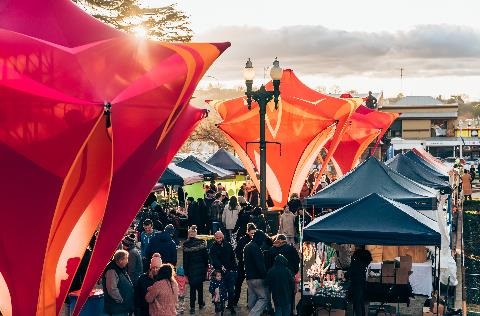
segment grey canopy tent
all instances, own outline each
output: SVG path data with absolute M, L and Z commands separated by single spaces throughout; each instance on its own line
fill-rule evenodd
M 373 193 L 337 210 L 317 218 L 303 229 L 303 241 L 325 242 L 329 243 L 348 244 L 391 245 L 410 245 L 441 246 L 441 237 L 437 223 L 408 206 L 394 201 L 376 193 Z
M 204 162 L 191 155 L 176 164 L 177 166 L 199 173 L 203 175 L 205 180 L 210 179 L 224 179 L 234 177 L 234 172 L 220 168 Z
M 411 180 L 391 169 L 374 157 L 370 157 L 365 161 L 343 177 L 331 184 L 314 195 L 309 197 L 304 200 L 307 206 L 327 208 L 339 208 L 359 199 L 372 193 L 377 193 L 394 200 L 408 205 L 417 210 L 432 210 L 437 208 L 437 192 L 433 189 L 427 187 Z
M 182 168 L 171 163 L 164 172 L 158 181 L 160 183 L 167 185 L 181 185 L 179 186 L 187 185 L 203 181 L 203 175 L 192 171 L 187 169 Z
M 236 157 L 232 154 L 225 150 L 226 149 L 221 148 L 207 160 L 207 163 L 233 172 L 242 173 L 246 172 L 242 162 Z
M 439 190 L 443 194 L 447 194 L 451 192 L 451 188 L 449 183 L 441 179 L 435 175 L 433 170 L 429 168 L 422 164 L 416 162 L 402 154 L 398 154 L 393 158 L 385 163 L 386 165 L 401 174 L 414 181 L 429 187 Z
M 444 172 L 443 171 L 438 169 L 417 155 L 412 151 L 410 150 L 404 154 L 405 156 L 413 161 L 430 169 L 434 175 L 438 177 L 443 180 L 448 181 L 449 177 L 448 173 Z

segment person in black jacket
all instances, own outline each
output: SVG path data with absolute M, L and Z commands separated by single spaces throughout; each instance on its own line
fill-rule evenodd
M 155 279 L 162 264 L 162 261 L 159 253 L 155 253 L 150 261 L 149 271 L 140 275 L 140 276 L 134 289 L 135 299 L 135 316 L 149 316 L 149 304 L 145 301 L 145 296 L 148 290 L 147 289 L 155 283 Z
M 366 283 L 366 270 L 372 259 L 371 253 L 367 250 L 366 250 L 364 245 L 356 245 L 356 249 L 352 256 L 351 262 L 349 270 L 349 276 L 351 283 L 350 291 L 351 291 L 353 302 L 354 316 L 365 316 L 365 299 L 364 295 Z
M 203 294 L 203 283 L 205 280 L 206 272 L 208 268 L 208 254 L 206 242 L 197 238 L 197 227 L 192 225 L 188 231 L 188 240 L 183 243 L 183 264 L 186 277 L 187 276 L 190 287 L 190 313 L 194 315 L 195 311 L 196 294 L 198 293 L 198 303 L 201 310 L 205 305 Z
M 256 231 L 251 241 L 245 246 L 244 253 L 244 258 L 245 272 L 248 288 L 248 306 L 250 310 L 250 315 L 261 315 L 268 304 L 265 283 L 266 271 L 264 258 L 261 247 L 264 242 L 264 233 L 260 231 Z
M 252 240 L 252 238 L 256 231 L 256 227 L 252 222 L 247 224 L 246 234 L 239 239 L 236 246 L 235 250 L 235 254 L 238 261 L 238 274 L 236 283 L 235 288 L 234 302 L 234 306 L 237 306 L 240 298 L 242 284 L 245 279 L 245 271 L 243 254 L 245 246 Z
M 265 281 L 271 292 L 275 308 L 275 315 L 286 316 L 290 316 L 292 309 L 295 290 L 294 276 L 293 275 L 288 267 L 288 262 L 286 258 L 279 253 L 275 258 L 273 267 L 268 272 Z
M 234 251 L 232 245 L 224 240 L 224 235 L 220 230 L 214 233 L 215 241 L 212 245 L 210 249 L 210 260 L 212 265 L 215 270 L 219 270 L 223 271 L 224 275 L 224 279 L 225 285 L 227 289 L 228 295 L 228 304 L 227 308 L 231 311 L 232 315 L 236 313 L 233 305 L 234 301 L 235 284 L 237 277 L 237 264 Z
M 288 244 L 285 235 L 279 234 L 274 241 L 273 245 L 270 249 L 268 256 L 267 265 L 267 269 L 269 269 L 273 266 L 275 257 L 280 254 L 287 260 L 288 265 L 287 265 L 293 275 L 295 275 L 299 270 L 300 258 L 296 249 L 292 245 Z

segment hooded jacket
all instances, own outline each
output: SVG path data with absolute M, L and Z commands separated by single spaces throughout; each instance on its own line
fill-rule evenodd
M 266 273 L 265 260 L 262 252 L 261 247 L 264 241 L 264 234 L 257 231 L 253 237 L 252 241 L 247 244 L 244 249 L 244 256 L 245 274 L 247 280 L 256 279 L 265 279 Z
M 146 252 L 147 259 L 150 260 L 155 252 L 160 253 L 163 263 L 169 263 L 175 266 L 177 262 L 177 254 L 176 245 L 172 238 L 168 232 L 164 231 L 156 234 L 150 241 L 147 247 Z
M 275 258 L 280 254 L 287 260 L 287 265 L 291 272 L 295 275 L 299 270 L 300 258 L 296 249 L 291 245 L 287 244 L 286 240 L 276 240 L 273 245 L 270 249 L 267 262 L 267 270 L 273 266 Z
M 288 262 L 286 258 L 281 255 L 277 255 L 274 260 L 274 264 L 272 268 L 268 271 L 265 282 L 269 288 L 272 294 L 273 301 L 276 308 L 279 306 L 286 306 L 292 303 L 292 299 L 295 288 L 294 279 L 292 274 L 287 266 Z

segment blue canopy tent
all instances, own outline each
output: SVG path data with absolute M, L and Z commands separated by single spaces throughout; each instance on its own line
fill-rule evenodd
M 303 239 L 307 241 L 348 244 L 391 245 L 410 245 L 441 246 L 441 237 L 437 223 L 408 206 L 394 201 L 376 193 L 372 193 L 337 210 L 317 218 L 304 228 Z
M 435 176 L 443 180 L 448 181 L 449 181 L 449 175 L 446 173 L 438 169 L 417 155 L 412 151 L 410 150 L 404 154 L 405 156 L 406 157 L 417 163 L 430 169 Z
M 176 164 L 178 166 L 192 171 L 198 173 L 202 174 L 205 180 L 214 179 L 224 179 L 234 177 L 234 172 L 220 168 L 204 162 L 191 155 Z
M 192 171 L 187 169 L 182 168 L 171 163 L 164 172 L 158 181 L 160 183 L 167 185 L 178 185 L 182 186 L 191 184 L 203 181 L 203 175 Z
M 385 163 L 387 166 L 408 178 L 416 182 L 435 189 L 439 190 L 443 194 L 447 194 L 451 193 L 451 188 L 449 183 L 441 179 L 434 174 L 433 170 L 429 168 L 422 164 L 417 163 L 411 159 L 402 154 L 398 154 L 393 158 Z
M 433 189 L 427 187 L 407 178 L 386 166 L 374 157 L 370 157 L 365 161 L 343 177 L 333 183 L 312 196 L 305 199 L 305 205 L 326 208 L 339 208 L 344 206 L 372 193 L 377 193 L 394 200 L 405 204 L 417 210 L 432 210 L 437 208 L 437 192 Z
M 238 173 L 245 173 L 246 169 L 244 167 L 242 162 L 236 157 L 232 154 L 225 150 L 226 149 L 221 148 L 207 160 L 207 163 L 224 169 Z

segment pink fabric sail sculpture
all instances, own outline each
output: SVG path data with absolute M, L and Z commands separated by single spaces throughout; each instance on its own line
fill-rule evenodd
M 95 229 L 100 226 L 98 239 L 77 305 L 78 312 L 126 229 L 157 179 L 204 112 L 189 105 L 190 98 L 201 77 L 218 56 L 228 47 L 229 43 L 212 44 L 206 43 L 171 44 L 142 40 L 117 31 L 92 18 L 68 0 L 0 0 L 0 164 L 2 168 L 0 190 L 5 226 L 1 231 L 0 254 L 0 309 L 4 315 L 58 315 L 80 260 Z M 105 116 L 104 105 L 112 108 Z
M 355 110 L 356 106 L 353 102 L 331 97 L 320 93 L 306 86 L 297 78 L 292 70 L 284 70 L 280 86 L 281 94 L 277 111 L 272 100 L 267 106 L 266 123 L 266 140 L 270 142 L 279 142 L 281 146 L 281 152 L 278 145 L 268 144 L 266 180 L 267 190 L 276 207 L 281 207 L 287 203 L 289 195 L 300 191 L 311 166 L 314 160 L 325 143 L 331 138 L 335 144 L 341 138 L 343 131 L 337 126 L 343 126 Z M 248 110 L 245 97 L 224 101 L 210 101 L 223 120 L 218 126 L 223 131 L 238 154 L 249 174 L 258 188 L 259 182 L 255 170 L 259 170 L 259 144 L 251 144 L 246 146 L 247 142 L 259 142 L 259 120 L 258 103 L 252 102 L 252 109 Z M 272 91 L 271 82 L 266 87 Z
M 395 113 L 389 113 L 376 111 L 368 108 L 362 105 L 357 109 L 348 122 L 341 140 L 332 156 L 332 162 L 339 176 L 345 174 L 357 165 L 360 158 L 370 143 L 376 139 L 375 148 L 382 137 L 399 114 Z M 326 148 L 330 148 L 330 142 L 326 144 Z

